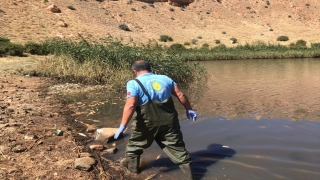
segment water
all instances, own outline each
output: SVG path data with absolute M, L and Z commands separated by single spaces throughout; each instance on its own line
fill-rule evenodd
M 199 118 L 197 122 L 185 121 L 184 111 L 181 105 L 176 104 L 177 108 L 181 115 L 181 126 L 187 148 L 194 161 L 193 167 L 196 179 L 320 179 L 320 59 L 286 59 L 282 60 L 241 60 L 200 62 L 207 69 L 209 76 L 207 83 L 195 89 L 185 90 L 191 99 L 193 105 L 199 114 Z M 109 96 L 100 92 L 96 94 L 84 93 L 69 95 L 68 100 L 76 106 L 82 114 L 76 116 L 81 120 L 102 127 L 117 127 L 121 116 L 124 103 L 124 95 Z M 138 176 L 144 179 L 151 176 L 155 179 L 177 179 L 181 174 L 177 166 L 173 164 L 155 143 L 144 152 L 142 159 L 143 172 Z M 117 142 L 118 154 L 107 157 L 116 160 L 123 156 L 126 142 L 129 135 L 128 132 L 126 138 Z

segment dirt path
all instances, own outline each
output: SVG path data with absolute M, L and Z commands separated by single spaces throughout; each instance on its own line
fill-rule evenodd
M 124 176 L 122 171 L 114 170 L 112 162 L 100 157 L 100 151 L 92 151 L 87 145 L 92 139 L 87 132 L 87 126 L 73 118 L 70 114 L 72 114 L 64 102 L 48 92 L 47 90 L 50 84 L 50 80 L 45 78 L 33 77 L 26 75 L 20 75 L 18 71 L 31 69 L 36 65 L 39 60 L 33 56 L 26 58 L 0 58 L 0 179 L 75 179 L 79 180 L 100 179 L 131 179 Z M 88 156 L 93 158 L 95 162 L 89 170 L 79 170 L 75 168 L 75 160 L 83 156 Z M 61 130 L 63 134 L 57 134 L 57 130 Z M 87 135 L 85 138 L 83 134 Z

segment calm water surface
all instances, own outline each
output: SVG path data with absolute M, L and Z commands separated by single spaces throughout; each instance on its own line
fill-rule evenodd
M 193 89 L 186 90 L 195 108 L 199 114 L 199 118 L 197 122 L 186 121 L 182 106 L 176 103 L 177 108 L 181 115 L 181 128 L 183 132 L 187 148 L 191 154 L 194 162 L 192 166 L 197 179 L 320 179 L 320 59 L 288 59 L 284 60 L 241 60 L 201 62 L 208 72 L 209 77 L 206 83 Z M 65 96 L 78 112 L 77 118 L 88 123 L 94 124 L 100 127 L 118 127 L 124 103 L 124 95 L 110 97 L 107 93 L 97 92 L 95 93 L 78 93 Z M 155 179 L 177 179 L 181 174 L 177 166 L 172 163 L 157 145 L 153 144 L 150 148 L 145 151 L 142 158 L 142 165 L 144 170 L 138 177 L 144 179 L 151 177 Z M 124 139 L 117 142 L 118 154 L 107 157 L 116 160 L 123 156 L 126 142 L 130 135 L 128 130 Z

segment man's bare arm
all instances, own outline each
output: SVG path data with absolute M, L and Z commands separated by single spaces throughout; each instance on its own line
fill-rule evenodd
M 123 116 L 122 114 L 121 124 L 127 126 L 127 125 L 131 119 L 135 111 L 136 104 L 138 100 L 138 98 L 136 97 L 129 97 L 131 98 L 127 98 L 125 105 L 123 109 Z
M 191 104 L 190 103 L 188 99 L 180 89 L 178 86 L 174 86 L 172 93 L 173 95 L 177 97 L 180 102 L 185 108 L 187 110 L 192 110 Z

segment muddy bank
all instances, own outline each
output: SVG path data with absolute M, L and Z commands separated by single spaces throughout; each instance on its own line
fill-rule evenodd
M 67 107 L 65 102 L 47 91 L 50 84 L 48 79 L 11 74 L 11 73 L 3 73 L 0 77 L 0 175 L 0 179 L 87 179 L 132 179 L 131 174 L 128 174 L 113 162 L 101 156 L 105 151 L 99 150 L 92 150 L 88 147 L 88 143 L 92 142 L 94 129 L 88 131 L 88 127 L 71 116 L 72 112 Z

